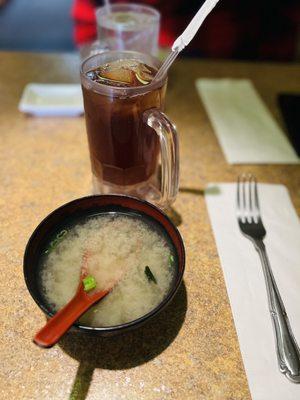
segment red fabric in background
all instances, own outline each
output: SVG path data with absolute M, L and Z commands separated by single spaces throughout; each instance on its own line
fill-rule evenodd
M 95 10 L 96 8 L 91 0 L 75 0 L 73 4 L 72 10 L 71 14 L 74 21 L 74 40 L 77 46 L 90 42 L 95 39 L 97 34 L 96 23 Z M 164 23 L 161 29 L 159 41 L 161 46 L 170 46 L 176 38 L 176 34 L 178 23 L 178 19 L 170 17 L 164 19 Z M 155 7 L 159 2 L 156 0 L 148 0 L 147 4 Z M 121 0 L 117 3 L 121 3 Z M 129 1 L 122 1 L 127 2 Z
M 241 2 L 240 0 L 226 0 L 218 4 L 201 28 L 201 32 L 196 36 L 185 50 L 185 54 L 216 58 L 262 59 L 277 60 L 293 60 L 296 54 L 297 29 L 300 25 L 300 0 L 250 0 Z M 204 0 L 136 0 L 136 2 L 153 6 L 159 10 L 162 16 L 159 42 L 161 46 L 171 46 L 176 37 L 181 34 L 192 17 Z M 74 40 L 77 45 L 81 45 L 93 41 L 97 36 L 95 10 L 95 0 L 73 0 L 72 15 L 74 22 Z M 118 3 L 123 2 L 130 3 L 130 0 L 118 1 Z
M 71 14 L 74 21 L 74 40 L 77 45 L 81 45 L 89 42 L 95 39 L 97 32 L 96 25 L 95 8 L 91 1 L 87 0 L 75 0 L 73 4 L 72 10 Z

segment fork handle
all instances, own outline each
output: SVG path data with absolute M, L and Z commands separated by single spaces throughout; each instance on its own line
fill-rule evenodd
M 290 326 L 289 320 L 275 280 L 271 268 L 264 244 L 262 240 L 255 240 L 254 243 L 256 249 L 259 254 L 263 269 L 268 296 L 269 309 L 272 319 L 275 335 L 277 356 L 280 370 L 289 380 L 295 383 L 300 383 L 300 351 Z

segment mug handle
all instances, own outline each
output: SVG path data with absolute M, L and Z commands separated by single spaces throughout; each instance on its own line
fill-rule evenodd
M 179 152 L 178 135 L 174 124 L 169 120 L 165 114 L 158 109 L 150 109 L 144 112 L 144 122 L 149 126 L 154 129 L 159 138 L 161 150 L 161 195 L 162 193 L 161 201 L 161 205 L 165 208 L 175 201 L 176 196 L 178 192 L 179 174 Z

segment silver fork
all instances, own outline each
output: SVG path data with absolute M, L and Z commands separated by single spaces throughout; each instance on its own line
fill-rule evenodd
M 239 226 L 242 233 L 252 242 L 260 257 L 263 269 L 268 296 L 269 309 L 274 329 L 278 362 L 280 371 L 291 381 L 295 383 L 300 383 L 300 352 L 294 336 L 291 329 L 287 314 L 271 269 L 263 240 L 266 235 L 266 231 L 263 224 L 260 213 L 256 178 L 252 174 L 244 175 L 238 178 L 237 187 L 237 217 Z

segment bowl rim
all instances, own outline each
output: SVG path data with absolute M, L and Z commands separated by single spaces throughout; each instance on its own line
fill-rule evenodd
M 172 300 L 179 288 L 182 282 L 185 269 L 185 263 L 186 257 L 184 243 L 181 234 L 175 225 L 165 213 L 160 209 L 147 201 L 132 196 L 113 194 L 103 195 L 97 194 L 95 195 L 89 195 L 74 199 L 56 208 L 44 217 L 34 230 L 31 235 L 26 245 L 23 260 L 23 275 L 27 289 L 35 302 L 48 318 L 54 315 L 39 299 L 35 292 L 31 287 L 28 276 L 26 271 L 28 263 L 28 253 L 33 242 L 40 229 L 53 215 L 75 203 L 81 202 L 87 199 L 110 198 L 112 199 L 111 205 L 113 205 L 113 199 L 121 198 L 125 198 L 143 204 L 147 207 L 153 209 L 161 215 L 174 230 L 179 241 L 179 243 L 182 254 L 181 270 L 177 269 L 177 274 L 174 285 L 170 288 L 166 297 L 153 309 L 146 314 L 132 321 L 118 325 L 103 327 L 95 327 L 78 324 L 76 323 L 72 325 L 70 329 L 76 328 L 78 330 L 82 332 L 112 333 L 120 332 L 141 325 L 149 319 L 156 315 Z M 166 228 L 156 218 L 149 216 L 162 226 L 162 228 L 166 231 Z M 177 253 L 178 258 L 180 258 L 175 245 L 173 244 Z M 129 206 L 127 208 L 137 211 L 136 209 Z M 170 240 L 173 242 L 167 231 Z

